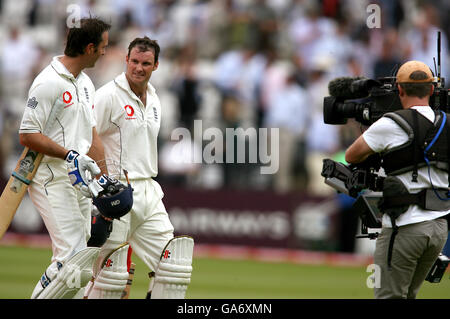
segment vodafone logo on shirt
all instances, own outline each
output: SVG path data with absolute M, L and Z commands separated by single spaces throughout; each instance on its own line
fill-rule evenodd
M 72 96 L 70 92 L 69 91 L 65 91 L 63 94 L 63 101 L 67 104 L 71 102 L 72 98 Z
M 124 107 L 127 117 L 126 115 L 126 120 L 135 119 L 137 118 L 135 117 L 134 116 L 135 112 L 133 107 L 130 105 L 125 105 Z
M 65 91 L 62 96 L 63 102 L 67 105 L 63 108 L 66 108 L 72 105 L 73 105 L 72 100 L 72 96 L 70 92 L 69 91 Z

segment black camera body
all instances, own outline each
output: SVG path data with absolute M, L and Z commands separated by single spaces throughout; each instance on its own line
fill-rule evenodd
M 327 124 L 345 124 L 348 118 L 353 118 L 361 124 L 369 126 L 387 112 L 403 109 L 398 96 L 398 90 L 395 85 L 395 78 L 381 78 L 376 80 L 358 77 L 357 78 L 347 77 L 342 77 L 330 81 L 329 86 L 329 91 L 331 95 L 324 98 L 324 122 Z
M 330 81 L 329 86 L 330 96 L 324 97 L 324 122 L 328 124 L 341 125 L 346 123 L 348 118 L 353 118 L 358 122 L 364 125 L 369 126 L 388 112 L 393 112 L 402 109 L 398 93 L 395 77 L 389 77 L 379 78 L 376 80 L 358 77 L 354 78 L 350 77 L 341 77 Z M 430 106 L 435 110 L 450 111 L 450 105 L 449 90 L 444 88 L 444 78 L 438 82 L 434 83 L 435 87 L 433 94 L 430 98 Z
M 378 208 L 378 204 L 382 197 L 383 182 L 384 178 L 375 173 L 380 168 L 381 162 L 378 154 L 373 154 L 365 161 L 357 165 L 347 165 L 328 159 L 323 159 L 323 166 L 321 175 L 325 178 L 325 183 L 342 193 L 344 193 L 357 199 L 353 205 L 353 209 L 357 212 L 361 221 L 361 235 L 358 235 L 357 238 L 363 238 L 376 239 L 379 233 L 369 233 L 367 228 L 381 228 L 381 224 L 382 214 Z M 367 188 L 371 191 L 366 192 Z

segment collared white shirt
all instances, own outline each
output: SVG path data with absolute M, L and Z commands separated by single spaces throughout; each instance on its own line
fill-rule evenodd
M 408 141 L 407 133 L 391 119 L 386 117 L 382 117 L 368 128 L 363 134 L 363 138 L 371 149 L 376 152 L 382 152 L 403 144 Z M 411 182 L 412 176 L 412 171 L 398 175 L 396 175 L 408 189 L 410 193 L 416 193 L 425 188 L 431 188 L 430 178 L 435 188 L 448 188 L 447 172 L 431 167 L 429 176 L 427 166 L 418 169 L 418 182 Z M 401 226 L 435 219 L 439 217 L 444 216 L 450 212 L 450 211 L 436 211 L 424 210 L 416 205 L 411 205 L 408 210 L 397 218 L 396 222 L 397 226 Z M 414 106 L 413 108 L 423 115 L 433 123 L 436 116 L 430 106 Z M 382 223 L 384 227 L 391 227 L 390 219 L 387 215 L 383 215 Z
M 161 120 L 161 105 L 155 89 L 149 82 L 147 86 L 146 106 L 141 101 L 131 89 L 124 73 L 123 73 L 97 90 L 95 97 L 94 113 L 96 117 L 97 131 L 104 145 L 107 163 L 115 163 L 120 165 L 122 169 L 126 169 L 130 179 L 142 179 L 154 177 L 158 174 L 158 164 L 157 141 Z M 111 175 L 111 170 L 108 166 Z
M 95 121 L 92 110 L 94 101 L 95 88 L 89 77 L 83 71 L 75 78 L 59 60 L 60 56 L 55 56 L 52 61 L 35 79 L 30 88 L 27 102 L 20 127 L 19 133 L 43 133 L 46 126 L 49 115 L 53 107 L 61 107 L 62 109 L 47 136 L 60 145 L 70 150 L 75 150 L 81 154 L 85 154 L 89 151 L 92 141 L 92 128 L 95 127 Z M 57 159 L 49 156 L 44 156 L 43 163 Z

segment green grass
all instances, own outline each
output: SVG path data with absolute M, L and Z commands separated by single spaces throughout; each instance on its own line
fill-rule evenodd
M 369 275 L 364 267 L 338 267 L 301 265 L 285 263 L 275 263 L 244 260 L 229 260 L 202 258 L 194 258 L 192 280 L 187 293 L 187 298 L 201 299 L 280 299 L 301 299 L 305 298 L 318 299 L 328 298 L 339 299 L 369 299 L 373 298 L 372 290 L 366 287 L 366 280 Z M 0 299 L 21 299 L 29 297 L 37 281 L 49 263 L 51 253 L 50 249 L 17 247 L 0 247 Z M 133 260 L 136 264 L 136 270 L 130 298 L 144 299 L 148 286 L 148 271 L 142 262 L 134 255 Z M 439 299 L 450 298 L 450 280 L 447 272 L 439 285 L 425 282 L 417 298 L 434 298 Z

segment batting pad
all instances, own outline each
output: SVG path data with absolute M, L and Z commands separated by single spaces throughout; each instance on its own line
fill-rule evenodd
M 93 284 L 90 282 L 90 291 L 86 291 L 87 299 L 120 299 L 128 281 L 129 274 L 127 270 L 127 256 L 129 247 L 128 243 L 124 243 L 112 251 L 103 261 L 102 268 L 94 280 Z
M 170 240 L 163 251 L 158 268 L 155 274 L 151 296 L 152 299 L 184 299 L 187 288 L 190 281 L 192 270 L 192 264 L 194 241 L 191 237 L 185 236 L 178 236 Z
M 80 251 L 74 255 L 62 265 L 55 279 L 51 281 L 49 285 L 37 297 L 37 299 L 71 299 L 77 294 L 80 289 L 86 286 L 93 274 L 92 270 L 93 264 L 97 258 L 101 248 L 93 247 L 89 247 Z

